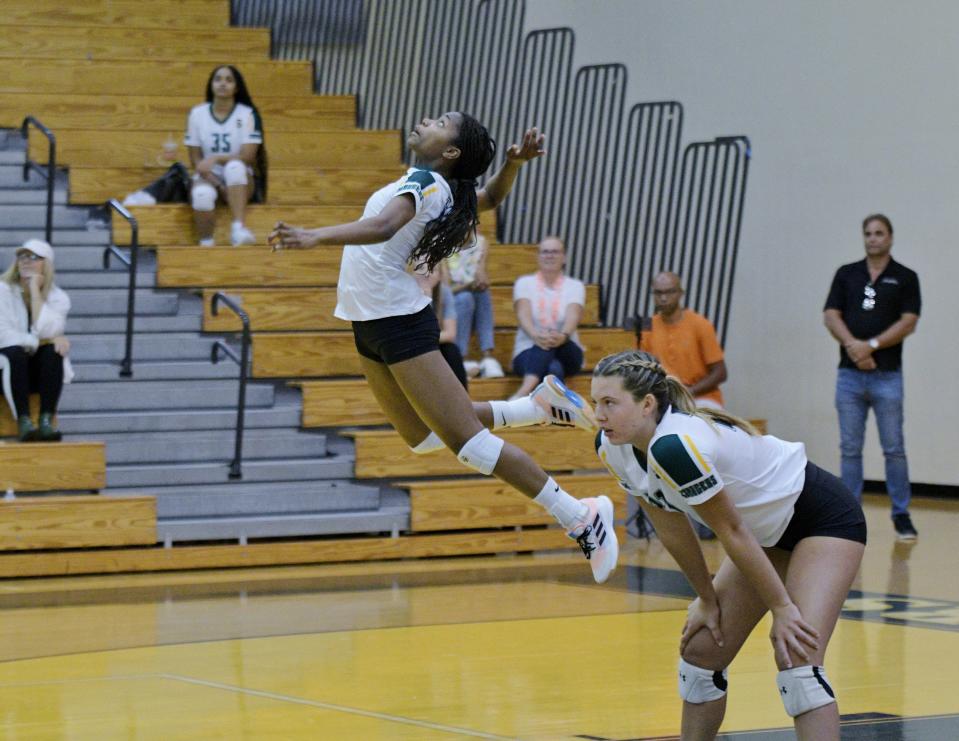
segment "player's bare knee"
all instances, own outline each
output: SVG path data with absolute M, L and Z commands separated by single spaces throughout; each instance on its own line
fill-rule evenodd
M 491 475 L 496 466 L 503 449 L 504 441 L 484 428 L 464 443 L 459 449 L 457 457 L 461 463 L 485 475 Z
M 689 640 L 681 654 L 681 659 L 686 661 L 693 665 L 713 670 L 725 667 L 728 663 L 724 648 L 717 645 L 711 633 L 704 628 Z

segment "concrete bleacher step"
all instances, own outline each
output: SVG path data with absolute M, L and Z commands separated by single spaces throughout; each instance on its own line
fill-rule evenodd
M 0 187 L 0 202 L 6 205 L 33 206 L 41 205 L 45 208 L 47 200 L 47 193 L 45 188 L 40 189 L 33 187 L 28 188 L 8 187 Z M 53 201 L 55 205 L 64 206 L 67 202 L 67 191 L 62 188 L 56 188 L 54 192 Z
M 83 288 L 98 289 L 108 289 L 127 288 L 129 284 L 129 275 L 126 267 L 114 260 L 112 270 L 98 270 L 65 272 L 57 275 L 57 284 L 66 290 Z M 137 270 L 135 285 L 139 288 L 153 288 L 156 284 L 156 275 L 149 265 Z
M 234 407 L 237 399 L 237 382 L 232 380 L 211 380 L 173 386 L 166 381 L 142 381 L 133 380 L 124 382 L 104 382 L 76 383 L 65 386 L 60 406 L 62 412 L 110 410 L 190 409 L 201 408 Z M 272 384 L 248 384 L 246 395 L 248 407 L 269 407 L 275 398 Z
M 270 484 L 241 482 L 199 487 L 185 486 L 127 489 L 114 488 L 104 492 L 108 496 L 128 496 L 132 494 L 142 494 L 155 497 L 158 518 L 187 518 L 286 514 L 373 510 L 380 506 L 381 496 L 379 487 L 346 482 L 321 480 Z
M 186 333 L 167 333 L 162 335 L 150 334 L 135 334 L 133 340 L 133 356 L 135 364 L 153 360 L 209 360 L 213 338 Z M 71 358 L 74 362 L 91 361 L 99 362 L 119 361 L 124 355 L 124 336 L 119 334 L 84 335 L 82 342 L 75 343 L 71 348 Z
M 229 427 L 221 430 L 154 432 L 131 435 L 127 432 L 115 433 L 102 433 L 97 437 L 107 444 L 106 460 L 108 465 L 137 464 L 199 462 L 232 458 L 235 444 L 234 430 Z M 302 458 L 311 457 L 322 458 L 326 456 L 326 435 L 283 429 L 253 429 L 246 431 L 243 441 L 243 460 Z
M 59 244 L 80 245 L 95 245 L 106 246 L 109 241 L 109 232 L 104 229 L 75 229 L 63 228 L 55 224 L 51 237 L 51 241 L 55 248 Z M 34 228 L 29 228 L 21 226 L 4 228 L 0 225 L 0 246 L 18 246 L 28 239 L 42 237 L 44 233 L 44 222 L 40 221 L 38 226 Z
M 132 487 L 219 484 L 228 481 L 229 459 L 221 462 L 182 464 L 175 466 L 164 464 L 114 465 L 107 467 L 106 478 L 108 487 Z M 350 455 L 340 454 L 321 458 L 244 461 L 242 467 L 242 480 L 248 482 L 273 482 L 324 479 L 343 479 L 352 477 L 354 458 Z
M 70 318 L 71 322 L 78 317 L 87 316 L 126 315 L 128 295 L 126 288 L 105 289 L 101 288 L 90 289 L 72 288 L 69 292 L 71 303 Z M 135 295 L 135 311 L 138 319 L 146 316 L 177 315 L 181 297 L 174 293 L 149 290 L 136 290 Z M 58 282 L 63 275 L 58 275 Z
M 104 245 L 68 245 L 55 242 L 55 259 L 58 279 L 64 271 L 71 272 L 104 272 L 103 263 Z M 139 253 L 138 264 L 138 271 L 143 270 L 155 271 L 155 258 L 152 252 L 144 250 Z M 7 260 L 13 259 L 17 246 L 2 246 L 0 250 L 0 264 L 5 264 Z M 121 272 L 126 276 L 126 266 L 118 260 L 111 256 L 111 271 Z
M 132 379 L 119 378 L 120 365 L 116 363 L 74 363 L 75 377 L 73 384 L 102 381 L 107 382 L 119 381 L 123 382 L 197 380 L 237 379 L 239 374 L 238 366 L 231 362 L 221 362 L 213 365 L 208 359 L 204 361 L 155 361 L 141 364 L 134 362 Z M 139 316 L 136 320 L 137 327 L 144 318 Z
M 223 429 L 233 429 L 236 422 L 236 409 L 209 409 L 201 408 L 169 411 L 108 411 L 61 413 L 58 418 L 61 430 L 67 435 L 79 435 L 98 436 L 104 433 L 117 432 L 148 432 Z M 244 420 L 245 429 L 264 428 L 295 428 L 299 423 L 300 411 L 298 406 L 287 405 L 263 408 L 249 408 L 245 411 Z
M 27 228 L 32 227 L 43 228 L 46 220 L 46 207 L 44 198 L 44 204 L 19 204 L 9 205 L 5 203 L 0 203 L 0 227 L 6 228 L 12 226 L 19 228 Z M 55 205 L 53 209 L 53 219 L 58 229 L 84 227 L 89 219 L 89 209 L 85 207 L 71 207 Z
M 359 533 L 389 533 L 408 529 L 409 515 L 408 506 L 381 507 L 375 511 L 345 512 L 244 517 L 158 520 L 157 527 L 158 539 L 163 542 L 235 539 L 241 541 L 257 538 L 346 534 Z
M 134 323 L 135 331 L 143 333 L 181 332 L 199 332 L 202 328 L 202 318 L 198 315 L 178 315 L 174 316 L 135 316 Z M 69 321 L 69 330 L 71 335 L 82 334 L 104 334 L 125 332 L 126 326 L 125 311 L 123 316 L 97 316 L 71 317 Z M 134 313 L 139 314 L 138 310 Z

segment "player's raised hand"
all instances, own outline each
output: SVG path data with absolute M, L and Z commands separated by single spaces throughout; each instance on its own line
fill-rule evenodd
M 521 144 L 513 144 L 507 149 L 506 156 L 507 160 L 522 163 L 528 162 L 547 153 L 544 148 L 545 140 L 545 134 L 539 132 L 538 127 L 530 127 L 524 134 L 523 139 Z
M 268 242 L 274 252 L 281 249 L 302 249 L 310 247 L 314 245 L 311 230 L 295 227 L 279 220 L 268 238 Z

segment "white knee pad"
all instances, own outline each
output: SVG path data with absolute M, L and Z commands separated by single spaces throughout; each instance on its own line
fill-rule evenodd
M 483 429 L 464 444 L 457 457 L 461 463 L 476 470 L 485 475 L 491 475 L 500 456 L 504 443 L 502 439 L 495 436 L 487 429 Z
M 824 667 L 807 665 L 781 671 L 777 675 L 777 684 L 785 709 L 790 716 L 796 717 L 810 711 L 835 702 L 835 695 L 825 675 Z
M 239 160 L 230 160 L 225 165 L 223 171 L 224 181 L 227 186 L 248 185 L 248 180 L 247 165 L 243 162 Z
M 192 188 L 191 193 L 191 204 L 194 210 L 208 212 L 214 210 L 217 196 L 217 191 L 212 185 L 206 182 L 196 182 Z
M 727 689 L 727 670 L 715 671 L 706 669 L 690 664 L 680 657 L 678 671 L 678 682 L 679 694 L 684 701 L 694 704 L 700 704 L 721 699 L 725 696 Z
M 415 447 L 411 447 L 412 452 L 419 454 L 427 454 L 445 448 L 445 446 L 441 439 L 435 434 L 437 433 L 431 431 L 427 437 Z

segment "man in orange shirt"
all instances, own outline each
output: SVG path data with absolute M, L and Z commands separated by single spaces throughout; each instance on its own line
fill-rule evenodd
M 662 272 L 653 279 L 652 288 L 656 313 L 652 320 L 651 330 L 642 332 L 639 349 L 652 353 L 658 357 L 668 373 L 679 378 L 701 406 L 723 407 L 723 398 L 719 386 L 727 377 L 723 351 L 718 342 L 714 327 L 707 318 L 681 305 L 683 290 L 679 276 L 670 272 Z

